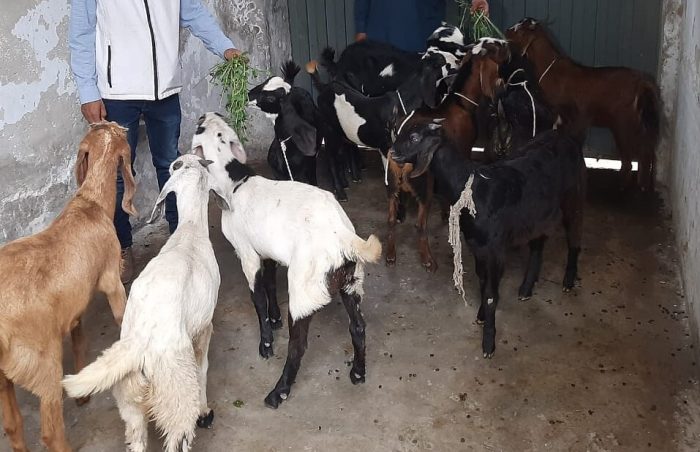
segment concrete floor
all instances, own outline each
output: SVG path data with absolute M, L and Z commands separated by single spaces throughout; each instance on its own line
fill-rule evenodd
M 516 292 L 523 270 L 525 252 L 513 251 L 501 289 L 502 299 L 497 317 L 498 347 L 493 360 L 481 359 L 481 327 L 475 324 L 477 288 L 471 259 L 465 250 L 465 283 L 472 306 L 464 306 L 451 283 L 452 257 L 437 210 L 432 214 L 432 246 L 440 267 L 436 274 L 427 274 L 419 264 L 412 224 L 400 226 L 397 267 L 368 266 L 363 310 L 367 321 L 367 382 L 354 387 L 347 377 L 352 351 L 344 308 L 336 301 L 314 317 L 307 353 L 289 399 L 276 411 L 264 407 L 263 400 L 280 375 L 286 354 L 287 330 L 276 333 L 275 357 L 266 362 L 257 355 L 258 325 L 238 260 L 220 232 L 217 213 L 213 210 L 212 237 L 222 271 L 222 284 L 210 352 L 209 401 L 216 414 L 213 430 L 198 430 L 194 451 L 416 451 L 420 450 L 527 451 L 700 451 L 700 399 L 695 352 L 679 284 L 671 231 L 655 207 L 625 200 L 615 189 L 616 179 L 597 171 L 592 177 L 580 266 L 581 285 L 572 295 L 563 294 L 560 286 L 566 254 L 561 230 L 547 243 L 542 278 L 531 301 L 517 302 Z M 110 393 L 99 395 L 81 409 L 67 399 L 65 415 L 69 439 L 76 451 L 123 451 L 123 426 Z M 363 184 L 351 186 L 347 210 L 361 237 L 385 231 L 385 194 L 375 155 L 368 155 L 370 169 Z M 90 360 L 119 336 L 104 301 L 92 303 L 86 319 Z M 139 232 L 136 253 L 141 268 L 165 241 L 164 224 Z M 31 450 L 40 450 L 37 399 L 19 391 Z M 283 274 L 280 278 L 280 302 L 284 313 L 287 305 Z M 156 433 L 151 436 L 151 450 L 161 450 Z M 0 450 L 7 450 L 7 440 L 0 438 Z

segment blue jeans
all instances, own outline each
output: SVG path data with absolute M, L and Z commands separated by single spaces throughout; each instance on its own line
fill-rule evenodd
M 169 166 L 178 156 L 178 141 L 180 133 L 181 114 L 179 96 L 175 94 L 159 101 L 126 100 L 117 100 L 103 99 L 107 114 L 107 120 L 116 122 L 128 129 L 127 137 L 132 153 L 132 165 L 134 164 L 138 139 L 139 120 L 143 114 L 153 164 L 156 170 L 159 189 L 161 189 L 169 178 Z M 125 186 L 120 172 L 117 177 L 117 195 L 114 222 L 118 238 L 123 249 L 132 246 L 132 229 L 128 214 L 123 211 L 121 205 Z M 166 216 L 171 233 L 177 228 L 178 219 L 175 196 L 172 192 L 166 199 Z

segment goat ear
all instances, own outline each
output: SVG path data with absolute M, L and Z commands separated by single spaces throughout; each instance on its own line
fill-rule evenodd
M 177 180 L 177 173 L 170 177 L 159 194 L 154 206 L 152 213 L 150 217 L 147 221 L 148 224 L 152 224 L 162 218 L 165 212 L 165 202 L 168 194 L 173 191 Z
M 129 145 L 125 139 L 120 151 L 121 156 L 120 161 L 121 171 L 124 184 L 124 193 L 122 201 L 122 210 L 132 216 L 137 216 L 138 214 L 133 204 L 136 189 L 136 185 L 132 171 L 131 160 L 131 150 Z
M 199 161 L 200 165 L 201 165 L 205 168 L 206 168 L 213 163 L 215 163 L 211 160 L 201 159 Z
M 281 115 L 282 124 L 285 132 L 290 134 L 291 139 L 303 155 L 311 158 L 317 154 L 316 143 L 317 133 L 316 129 L 299 115 L 287 96 L 280 101 Z M 282 137 L 284 140 L 286 137 Z
M 246 163 L 247 157 L 246 153 L 239 139 L 236 136 L 236 139 L 229 142 L 230 147 L 234 157 L 237 160 L 244 165 Z
M 211 188 L 210 192 L 213 196 L 217 205 L 222 211 L 229 210 L 230 210 L 230 207 L 228 203 L 223 196 L 220 195 L 216 190 L 212 189 Z
M 88 144 L 84 141 L 80 143 L 79 150 L 75 166 L 75 173 L 78 187 L 80 187 L 83 183 L 86 177 L 88 168 Z
M 411 172 L 410 178 L 415 178 L 420 176 L 426 172 L 429 167 L 435 152 L 434 148 L 419 153 L 417 159 L 416 163 L 412 172 Z
M 202 159 L 204 159 L 205 158 L 203 152 L 203 147 L 202 145 L 198 145 L 193 148 L 191 153 L 197 156 Z

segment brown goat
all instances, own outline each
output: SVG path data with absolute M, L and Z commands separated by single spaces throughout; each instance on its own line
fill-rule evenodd
M 115 206 L 117 169 L 120 164 L 125 183 L 125 193 L 121 207 L 134 216 L 133 200 L 135 185 L 131 170 L 130 150 L 124 129 L 115 123 L 102 122 L 94 125 L 80 144 L 76 165 L 76 178 L 80 188 L 61 213 L 46 230 L 29 237 L 21 238 L 0 248 L 0 377 L 0 403 L 3 415 L 3 426 L 14 452 L 28 451 L 24 439 L 22 418 L 15 395 L 14 384 L 22 386 L 40 398 L 42 440 L 51 452 L 65 452 L 71 450 L 65 436 L 62 408 L 62 337 L 71 332 L 76 373 L 84 367 L 86 346 L 80 319 L 94 293 L 98 290 L 106 295 L 116 322 L 121 324 L 126 302 L 125 290 L 120 280 L 120 247 L 113 224 Z
M 495 90 L 503 84 L 499 76 L 499 65 L 506 61 L 510 55 L 505 41 L 491 40 L 483 40 L 475 46 L 469 46 L 453 85 L 455 91 L 451 94 L 435 109 L 425 108 L 418 109 L 402 121 L 398 127 L 396 140 L 411 139 L 410 135 L 403 137 L 400 132 L 408 129 L 416 124 L 426 124 L 438 119 L 448 140 L 469 159 L 478 134 L 476 119 L 478 106 L 485 98 L 494 98 Z M 427 222 L 434 191 L 434 179 L 430 171 L 418 177 L 411 177 L 412 165 L 397 165 L 389 154 L 388 195 L 388 233 L 386 259 L 387 265 L 394 265 L 396 258 L 396 242 L 395 229 L 397 221 L 401 219 L 400 210 L 400 193 L 409 193 L 417 199 L 419 208 L 416 226 L 418 233 L 418 245 L 422 266 L 431 273 L 437 269 L 437 264 L 431 253 L 428 236 Z M 448 211 L 447 207 L 443 205 L 443 210 Z
M 621 174 L 624 187 L 632 183 L 632 157 L 639 157 L 638 186 L 643 190 L 651 190 L 653 185 L 655 160 L 655 149 L 658 141 L 660 116 L 658 87 L 651 77 L 639 71 L 623 67 L 589 67 L 578 64 L 561 52 L 553 43 L 545 26 L 530 18 L 526 18 L 506 31 L 506 36 L 532 64 L 546 102 L 567 121 L 578 124 L 608 128 L 613 134 L 622 164 Z

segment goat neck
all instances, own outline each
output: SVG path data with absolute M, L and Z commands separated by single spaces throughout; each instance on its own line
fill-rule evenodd
M 558 61 L 567 58 L 559 52 L 550 41 L 548 37 L 544 36 L 538 36 L 532 40 L 527 50 L 526 56 L 533 66 L 535 78 L 540 79 L 544 73 L 554 60 Z
M 478 168 L 477 165 L 467 159 L 462 152 L 458 151 L 449 144 L 443 142 L 443 145 L 436 151 L 430 164 L 430 168 L 438 182 L 435 189 L 439 190 L 441 195 L 446 196 L 449 201 L 450 205 L 456 203 L 460 196 L 470 175 Z
M 453 96 L 458 99 L 458 103 L 467 111 L 474 111 L 478 106 L 461 97 L 463 96 L 477 104 L 481 102 L 484 96 L 483 90 L 481 84 L 480 74 L 476 71 L 474 71 L 464 84 L 461 90 L 456 91 L 460 96 Z
M 205 185 L 191 184 L 180 189 L 176 197 L 178 216 L 178 227 L 176 231 L 180 231 L 183 225 L 190 225 L 196 230 L 208 236 L 209 232 L 208 227 L 208 208 L 209 194 L 208 189 Z

